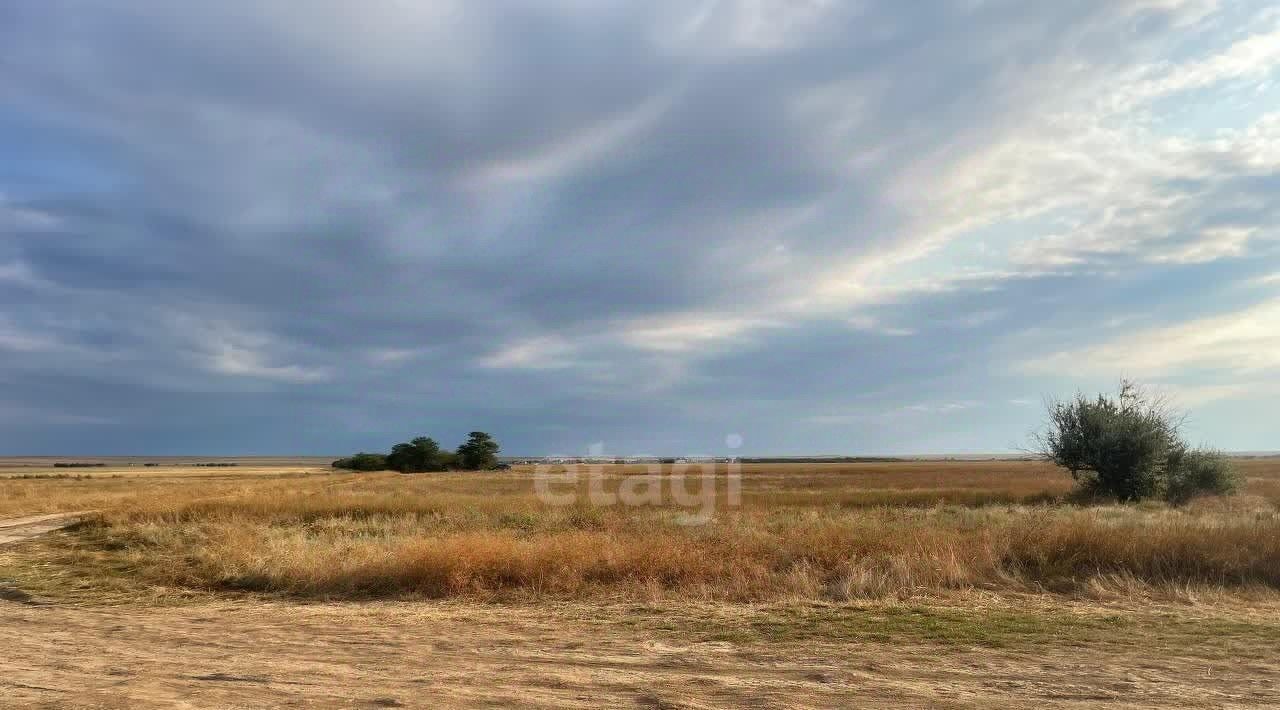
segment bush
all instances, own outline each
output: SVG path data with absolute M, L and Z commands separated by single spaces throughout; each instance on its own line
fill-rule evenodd
M 1182 418 L 1164 399 L 1149 396 L 1135 383 L 1123 380 L 1117 396 L 1099 395 L 1092 400 L 1079 393 L 1073 400 L 1049 403 L 1049 428 L 1037 438 L 1039 452 L 1048 460 L 1070 472 L 1085 496 L 1111 498 L 1124 503 L 1160 497 L 1178 504 L 1200 493 L 1225 494 L 1235 490 L 1235 476 L 1227 459 L 1221 453 L 1192 449 L 1183 441 L 1180 433 Z
M 1188 450 L 1179 452 L 1170 458 L 1167 469 L 1165 499 L 1174 504 L 1184 504 L 1198 495 L 1227 495 L 1235 492 L 1240 484 L 1240 477 L 1222 452 L 1203 450 Z
M 353 456 L 333 461 L 333 468 L 358 471 L 379 471 L 388 469 L 387 457 L 382 454 L 361 452 Z

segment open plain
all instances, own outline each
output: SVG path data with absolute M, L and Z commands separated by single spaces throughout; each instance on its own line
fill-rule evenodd
M 1181 507 L 1086 505 L 1069 501 L 1070 477 L 1030 460 L 742 465 L 738 482 L 724 463 L 705 478 L 697 467 L 604 466 L 567 475 L 564 468 L 416 475 L 335 472 L 315 460 L 243 460 L 233 467 L 193 466 L 200 461 L 105 461 L 101 468 L 53 468 L 53 460 L 0 461 L 0 530 L 13 532 L 0 550 L 0 695 L 3 707 L 450 707 L 454 706 L 789 707 L 873 706 L 1008 707 L 1271 707 L 1280 702 L 1280 458 L 1236 460 L 1246 480 L 1241 495 Z

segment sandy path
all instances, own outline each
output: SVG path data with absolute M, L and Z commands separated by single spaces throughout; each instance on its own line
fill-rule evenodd
M 1106 703 L 1126 707 L 1274 707 L 1280 703 L 1280 658 L 1269 661 L 1195 657 L 1192 648 L 1160 653 L 1062 647 L 1015 650 L 961 649 L 914 644 L 871 643 L 735 644 L 724 642 L 683 642 L 613 625 L 601 625 L 550 609 L 449 603 L 306 604 L 227 602 L 160 608 L 111 608 L 32 606 L 0 601 L 0 706 L 7 708 L 211 708 L 542 707 L 695 708 L 718 707 L 967 707 L 1084 708 Z
M 0 546 L 21 541 L 65 527 L 75 522 L 89 511 L 71 512 L 30 516 L 0 520 Z

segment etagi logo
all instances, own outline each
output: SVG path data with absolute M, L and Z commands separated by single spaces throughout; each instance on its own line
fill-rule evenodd
M 741 505 L 741 464 L 738 457 L 695 456 L 666 459 L 650 456 L 606 457 L 603 441 L 587 446 L 588 455 L 584 457 L 551 457 L 537 464 L 534 471 L 534 489 L 539 500 L 548 505 L 562 507 L 576 505 L 674 508 L 681 511 L 677 522 L 686 525 L 703 525 L 714 519 L 717 511 L 737 510 Z M 724 443 L 732 451 L 743 446 L 743 436 L 729 433 Z

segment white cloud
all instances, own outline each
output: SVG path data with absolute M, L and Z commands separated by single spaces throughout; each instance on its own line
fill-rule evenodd
M 901 409 L 906 412 L 928 414 L 943 414 L 959 412 L 977 407 L 982 406 L 983 402 L 968 400 L 963 401 L 957 401 L 926 403 L 922 403 L 905 406 Z
M 199 316 L 187 313 L 172 313 L 165 319 L 176 335 L 187 342 L 194 353 L 196 363 L 206 371 L 222 375 L 297 384 L 325 383 L 333 378 L 332 368 L 279 362 L 292 348 L 279 338 L 266 332 L 247 329 L 224 318 Z
M 597 331 L 569 335 L 545 334 L 516 340 L 482 357 L 478 362 L 482 367 L 500 369 L 546 370 L 580 367 L 598 382 L 617 380 L 630 383 L 630 378 L 621 377 L 620 369 L 641 365 L 643 369 L 656 368 L 660 371 L 650 383 L 661 381 L 669 386 L 679 380 L 687 370 L 675 362 L 624 363 L 608 364 L 618 359 L 619 347 L 657 356 L 661 359 L 707 356 L 719 352 L 760 329 L 781 327 L 781 323 L 718 313 L 684 313 L 670 316 L 625 320 L 611 323 Z
M 1247 251 L 1250 239 L 1259 231 L 1255 228 L 1224 227 L 1203 230 L 1196 241 L 1184 245 L 1172 247 L 1166 251 L 1149 257 L 1150 261 L 1157 263 L 1192 264 L 1205 263 L 1224 258 L 1243 256 Z
M 265 379 L 293 383 L 309 383 L 322 382 L 331 379 L 331 372 L 325 368 L 304 367 L 297 365 L 269 365 L 264 354 L 247 346 L 224 342 L 208 355 L 207 363 L 211 371 L 221 374 Z
M 572 366 L 574 362 L 573 357 L 577 350 L 574 344 L 568 340 L 557 336 L 538 336 L 512 342 L 487 355 L 480 360 L 480 366 L 495 369 L 521 369 L 534 370 L 559 369 Z
M 1280 114 L 1261 115 L 1239 129 L 1210 138 L 1164 134 L 1148 126 L 1154 101 L 1172 93 L 1212 87 L 1231 80 L 1264 80 L 1280 61 L 1274 16 L 1264 11 L 1251 34 L 1227 43 L 1214 54 L 1084 74 L 1067 72 L 1068 82 L 985 147 L 954 157 L 923 156 L 917 165 L 898 166 L 890 194 L 911 219 L 882 245 L 850 257 L 803 261 L 788 249 L 780 273 L 808 268 L 804 286 L 764 302 L 744 302 L 731 330 L 736 339 L 774 323 L 832 316 L 864 305 L 890 303 L 1007 278 L 1088 271 L 1099 258 L 1122 258 L 1134 263 L 1189 265 L 1245 256 L 1257 241 L 1277 238 L 1271 225 L 1280 212 L 1274 197 L 1244 193 L 1236 179 L 1280 168 L 1280 147 Z M 797 116 L 836 131 L 825 138 L 833 161 L 845 150 L 857 174 L 875 164 L 866 152 L 885 143 L 866 141 L 865 130 L 874 123 L 875 107 L 865 99 L 876 92 L 872 84 L 850 82 L 807 91 L 796 104 Z M 998 226 L 1014 236 L 981 246 L 986 265 L 966 274 L 941 255 L 965 246 L 971 233 Z M 823 207 L 811 203 L 800 218 L 770 236 L 783 243 L 822 222 Z M 1186 27 L 1210 17 L 1210 3 L 1155 3 L 1178 12 L 1174 26 Z M 853 328 L 900 335 L 919 331 L 911 322 L 885 328 L 863 314 L 847 317 Z M 1024 230 L 1019 224 L 1050 214 L 1062 214 L 1056 231 Z M 1212 213 L 1234 207 L 1242 219 L 1257 223 L 1212 224 Z M 998 317 L 997 311 L 987 311 L 960 318 L 955 323 L 975 327 Z
M 691 313 L 626 322 L 618 326 L 617 337 L 625 344 L 637 349 L 673 353 L 689 353 L 696 354 L 703 348 L 720 347 L 747 334 L 761 329 L 779 327 L 779 322 L 761 318 L 754 318 L 712 313 Z
M 1160 384 L 1154 387 L 1155 391 L 1167 397 L 1174 406 L 1192 411 L 1199 406 L 1217 401 L 1268 398 L 1280 395 L 1280 383 L 1273 380 L 1244 381 L 1227 384 Z
M 1031 374 L 1073 375 L 1090 374 L 1113 376 L 1126 372 L 1142 373 L 1143 378 L 1175 375 L 1194 368 L 1211 368 L 1241 374 L 1264 372 L 1280 368 L 1280 300 L 1273 300 L 1233 313 L 1195 320 L 1176 325 L 1129 333 L 1122 338 L 1075 350 L 1059 352 L 1022 363 L 1021 370 Z
M 400 365 L 424 356 L 433 351 L 429 348 L 375 348 L 365 352 L 365 357 L 372 363 L 376 365 Z
M 506 157 L 469 169 L 458 182 L 468 189 L 489 189 L 513 182 L 536 182 L 556 179 L 575 170 L 581 170 L 589 163 L 606 158 L 612 152 L 623 148 L 656 122 L 671 105 L 678 94 L 677 89 L 650 98 L 620 115 L 606 118 L 593 125 L 576 129 L 574 133 L 557 142 L 536 147 L 533 152 L 522 156 Z
M 20 328 L 0 316 L 0 349 L 23 353 L 31 353 L 46 352 L 61 349 L 63 345 L 54 338 L 44 333 L 33 332 L 27 329 Z
M 36 275 L 27 263 L 20 261 L 13 261 L 8 263 L 0 263 L 0 284 L 9 284 L 27 288 L 45 288 L 53 285 L 50 282 Z
M 857 5 L 848 5 L 829 0 L 703 0 L 683 6 L 690 11 L 676 21 L 675 29 L 658 39 L 669 51 L 709 55 L 722 59 L 737 56 L 780 51 L 810 41 L 833 26 L 832 15 L 837 12 L 848 13 Z
M 878 319 L 873 316 L 865 315 L 857 315 L 849 318 L 847 322 L 855 330 L 895 337 L 903 337 L 913 335 L 917 332 L 912 329 L 885 325 Z
M 857 409 L 806 416 L 806 421 L 821 425 L 841 425 L 863 423 L 871 421 L 930 415 L 934 416 L 956 414 L 985 406 L 984 402 L 973 400 L 957 400 L 953 401 L 924 402 L 907 405 L 887 410 L 871 406 L 866 406 Z
M 33 207 L 20 204 L 0 190 L 0 233 L 12 231 L 51 231 L 61 226 L 62 220 L 55 215 Z
M 1278 17 L 1274 11 L 1264 11 L 1252 20 L 1253 33 L 1231 44 L 1222 51 L 1210 57 L 1180 64 L 1167 62 L 1138 69 L 1135 74 L 1143 78 L 1131 79 L 1129 83 L 1115 92 L 1111 100 L 1117 108 L 1124 109 L 1182 92 L 1210 87 L 1232 80 L 1246 79 L 1263 80 L 1280 62 L 1280 27 L 1276 26 Z
M 1206 137 L 1154 122 L 1168 107 L 1156 108 L 1152 102 L 1175 91 L 1212 88 L 1230 80 L 1266 81 L 1280 62 L 1280 36 L 1273 13 L 1262 13 L 1253 33 L 1228 45 L 1208 60 L 1196 57 L 1086 75 L 1088 79 L 1064 85 L 1059 96 L 1045 98 L 1028 119 L 982 149 L 949 164 L 928 166 L 929 174 L 910 170 L 899 183 L 902 203 L 917 206 L 915 223 L 885 263 L 901 269 L 981 230 L 999 227 L 1012 235 L 994 242 L 983 258 L 997 258 L 1003 251 L 1009 268 L 1022 272 L 1086 268 L 1099 256 L 1119 256 L 1154 263 L 1199 263 L 1246 254 L 1254 227 L 1274 224 L 1275 198 L 1247 194 L 1232 180 L 1251 175 L 1264 176 L 1280 169 L 1280 132 L 1276 113 L 1258 116 L 1242 128 Z M 1239 206 L 1241 218 L 1255 224 L 1202 224 L 1215 210 Z M 1054 214 L 1059 225 L 1050 231 L 1032 220 Z M 859 285 L 850 296 L 865 288 L 866 277 L 852 280 Z M 931 196 L 923 203 L 916 197 L 923 192 Z

